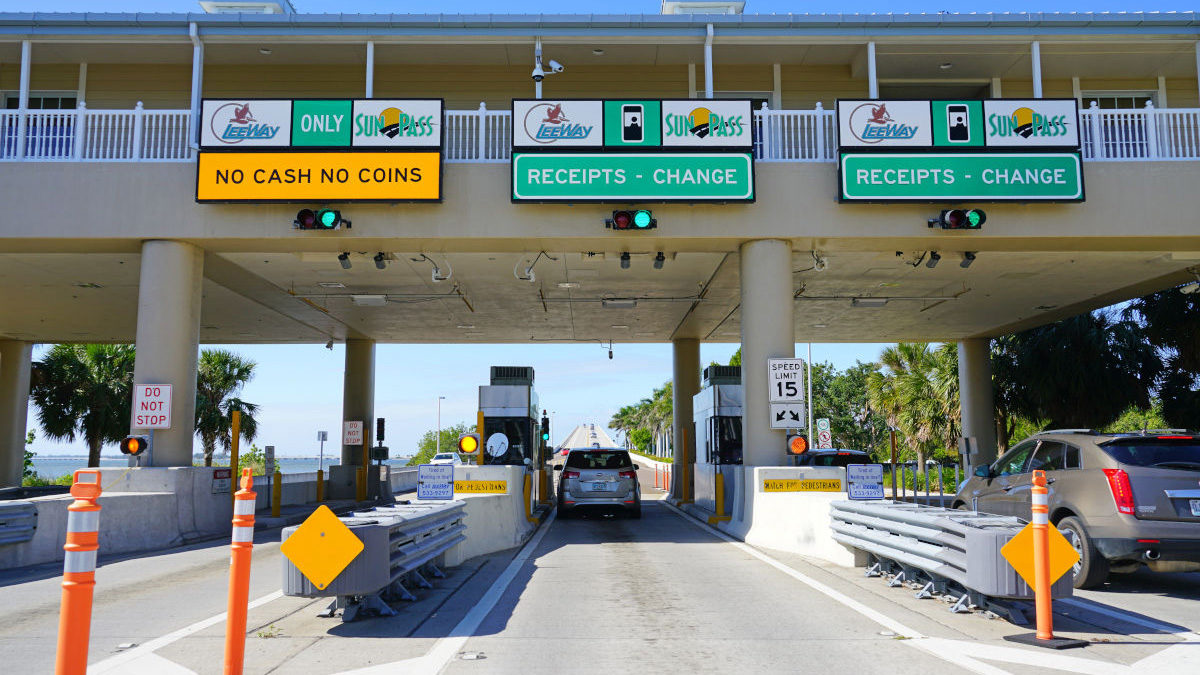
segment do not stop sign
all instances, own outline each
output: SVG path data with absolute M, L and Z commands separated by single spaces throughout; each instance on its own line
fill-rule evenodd
M 171 425 L 171 407 L 172 385 L 140 384 L 134 386 L 133 411 L 133 427 L 140 429 L 169 429 Z

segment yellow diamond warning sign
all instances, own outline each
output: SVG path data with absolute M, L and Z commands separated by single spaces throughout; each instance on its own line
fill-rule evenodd
M 1026 525 L 1020 532 L 1001 548 L 1001 553 L 1010 564 L 1032 589 L 1035 585 L 1034 561 L 1033 546 L 1034 532 L 1032 523 Z M 1068 540 L 1052 525 L 1048 525 L 1049 583 L 1053 584 L 1079 561 L 1079 556 Z
M 325 589 L 365 547 L 362 541 L 326 506 L 322 505 L 281 544 L 280 550 L 317 589 Z

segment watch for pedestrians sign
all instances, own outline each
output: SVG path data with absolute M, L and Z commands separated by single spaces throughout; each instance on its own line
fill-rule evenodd
M 769 401 L 773 403 L 783 403 L 802 402 L 806 401 L 805 374 L 805 365 L 803 359 L 793 359 L 778 358 L 768 360 Z
M 342 445 L 353 446 L 358 446 L 362 445 L 364 441 L 363 436 L 363 421 L 344 421 Z
M 139 384 L 134 386 L 133 411 L 133 427 L 137 429 L 169 429 L 171 425 L 171 411 L 172 385 L 156 384 Z

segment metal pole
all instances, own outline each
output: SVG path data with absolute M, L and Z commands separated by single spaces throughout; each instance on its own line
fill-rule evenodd
M 868 97 L 876 100 L 879 96 L 876 63 L 876 46 L 874 41 L 867 43 L 868 93 Z
M 435 453 L 440 453 L 440 437 L 441 433 L 440 410 L 441 402 L 445 397 L 440 395 L 437 399 L 437 434 L 435 444 Z
M 891 477 L 892 496 L 894 500 L 897 494 L 896 461 L 896 436 L 895 429 L 889 428 L 891 453 L 890 455 Z
M 809 441 L 809 446 L 814 448 L 813 423 L 812 386 L 812 370 L 811 366 L 812 358 L 811 341 L 807 345 L 807 407 L 807 434 Z
M 1040 42 L 1034 40 L 1031 44 L 1032 73 L 1033 87 L 1033 94 L 1034 98 L 1043 98 L 1042 78 L 1040 52 Z
M 365 87 L 365 98 L 373 98 L 374 71 L 375 61 L 375 43 L 369 40 L 366 44 L 366 71 L 365 76 L 366 80 Z
M 535 65 L 540 66 L 542 61 L 542 49 L 540 36 L 539 38 L 535 38 Z M 535 98 L 540 100 L 542 97 L 542 80 L 535 80 Z
M 713 88 L 713 70 L 712 47 L 714 32 L 713 26 L 710 22 L 706 28 L 706 35 L 704 48 L 705 70 L 705 98 L 712 99 L 714 95 Z

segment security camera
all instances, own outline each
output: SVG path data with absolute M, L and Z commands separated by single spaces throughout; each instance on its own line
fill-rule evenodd
M 536 82 L 540 82 L 544 79 L 545 75 L 545 71 L 543 70 L 542 66 L 539 62 L 534 68 L 531 75 L 532 79 Z
M 566 70 L 564 66 L 558 62 L 554 60 L 550 60 L 549 63 L 550 68 L 553 73 L 560 73 Z

